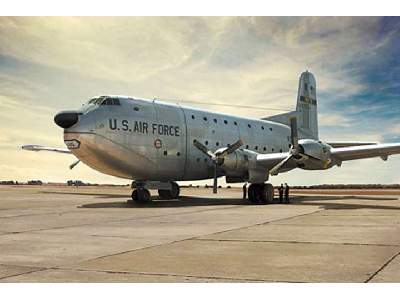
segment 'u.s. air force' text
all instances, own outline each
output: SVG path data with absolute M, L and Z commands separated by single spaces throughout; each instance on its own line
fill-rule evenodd
M 146 122 L 138 121 L 121 120 L 113 119 L 109 119 L 109 128 L 112 130 L 120 130 L 146 134 L 150 133 L 154 134 L 170 136 L 180 136 L 180 130 L 179 126 L 159 124 L 157 123 L 152 123 L 150 124 Z

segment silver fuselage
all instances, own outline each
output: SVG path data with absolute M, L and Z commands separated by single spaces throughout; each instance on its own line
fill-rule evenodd
M 248 149 L 260 154 L 285 152 L 289 151 L 290 143 L 290 130 L 287 126 L 274 122 L 248 118 L 244 118 L 157 101 L 125 97 L 119 97 L 121 105 L 101 105 L 85 104 L 79 111 L 79 121 L 73 126 L 64 130 L 64 139 L 67 145 L 72 144 L 68 141 L 79 141 L 79 147 L 69 147 L 75 156 L 90 167 L 103 173 L 123 178 L 138 180 L 177 181 L 207 179 L 213 177 L 213 169 L 211 161 L 201 152 L 193 146 L 193 140 L 197 139 L 213 151 L 231 144 L 240 139 L 244 142 L 243 149 Z

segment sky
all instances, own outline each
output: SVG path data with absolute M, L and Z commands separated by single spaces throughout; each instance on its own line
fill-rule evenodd
M 21 151 L 20 146 L 24 144 L 37 144 L 64 148 L 62 129 L 54 125 L 53 118 L 59 110 L 79 108 L 83 102 L 96 95 L 113 94 L 162 99 L 173 102 L 195 101 L 209 103 L 225 103 L 233 106 L 196 105 L 200 107 L 243 116 L 259 118 L 279 113 L 275 110 L 251 109 L 238 109 L 235 105 L 291 110 L 295 107 L 299 75 L 307 69 L 316 76 L 320 132 L 320 139 L 324 141 L 361 141 L 400 142 L 400 18 L 396 17 L 20 17 L 13 18 L 0 17 L 0 180 L 13 180 L 24 181 L 35 179 L 52 182 L 63 182 L 70 179 L 101 183 L 129 183 L 129 181 L 102 174 L 82 164 L 69 171 L 68 167 L 75 159 L 69 155 L 53 153 Z M 293 185 L 306 185 L 330 183 L 400 183 L 400 156 L 392 156 L 386 163 L 378 158 L 343 163 L 341 168 L 336 167 L 326 171 L 311 171 L 297 170 L 271 178 L 273 183 L 287 182 Z

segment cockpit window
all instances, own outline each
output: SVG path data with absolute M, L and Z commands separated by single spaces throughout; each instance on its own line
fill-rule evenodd
M 100 104 L 103 105 L 120 105 L 119 99 L 117 98 L 107 98 Z
M 88 103 L 90 104 L 99 105 L 120 105 L 120 102 L 118 98 L 104 97 L 100 97 L 96 98 L 90 99 Z

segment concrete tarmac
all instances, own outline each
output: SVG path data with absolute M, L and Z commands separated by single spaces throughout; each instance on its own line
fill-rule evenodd
M 249 205 L 241 197 L 241 189 L 220 189 L 218 195 L 213 195 L 211 189 L 197 188 L 185 188 L 181 190 L 182 200 L 159 201 L 154 193 L 154 203 L 143 205 L 128 204 L 130 188 L 106 187 L 0 186 L 0 282 L 400 282 L 400 191 L 332 191 L 314 191 L 311 195 L 304 191 L 296 191 L 291 204 Z

